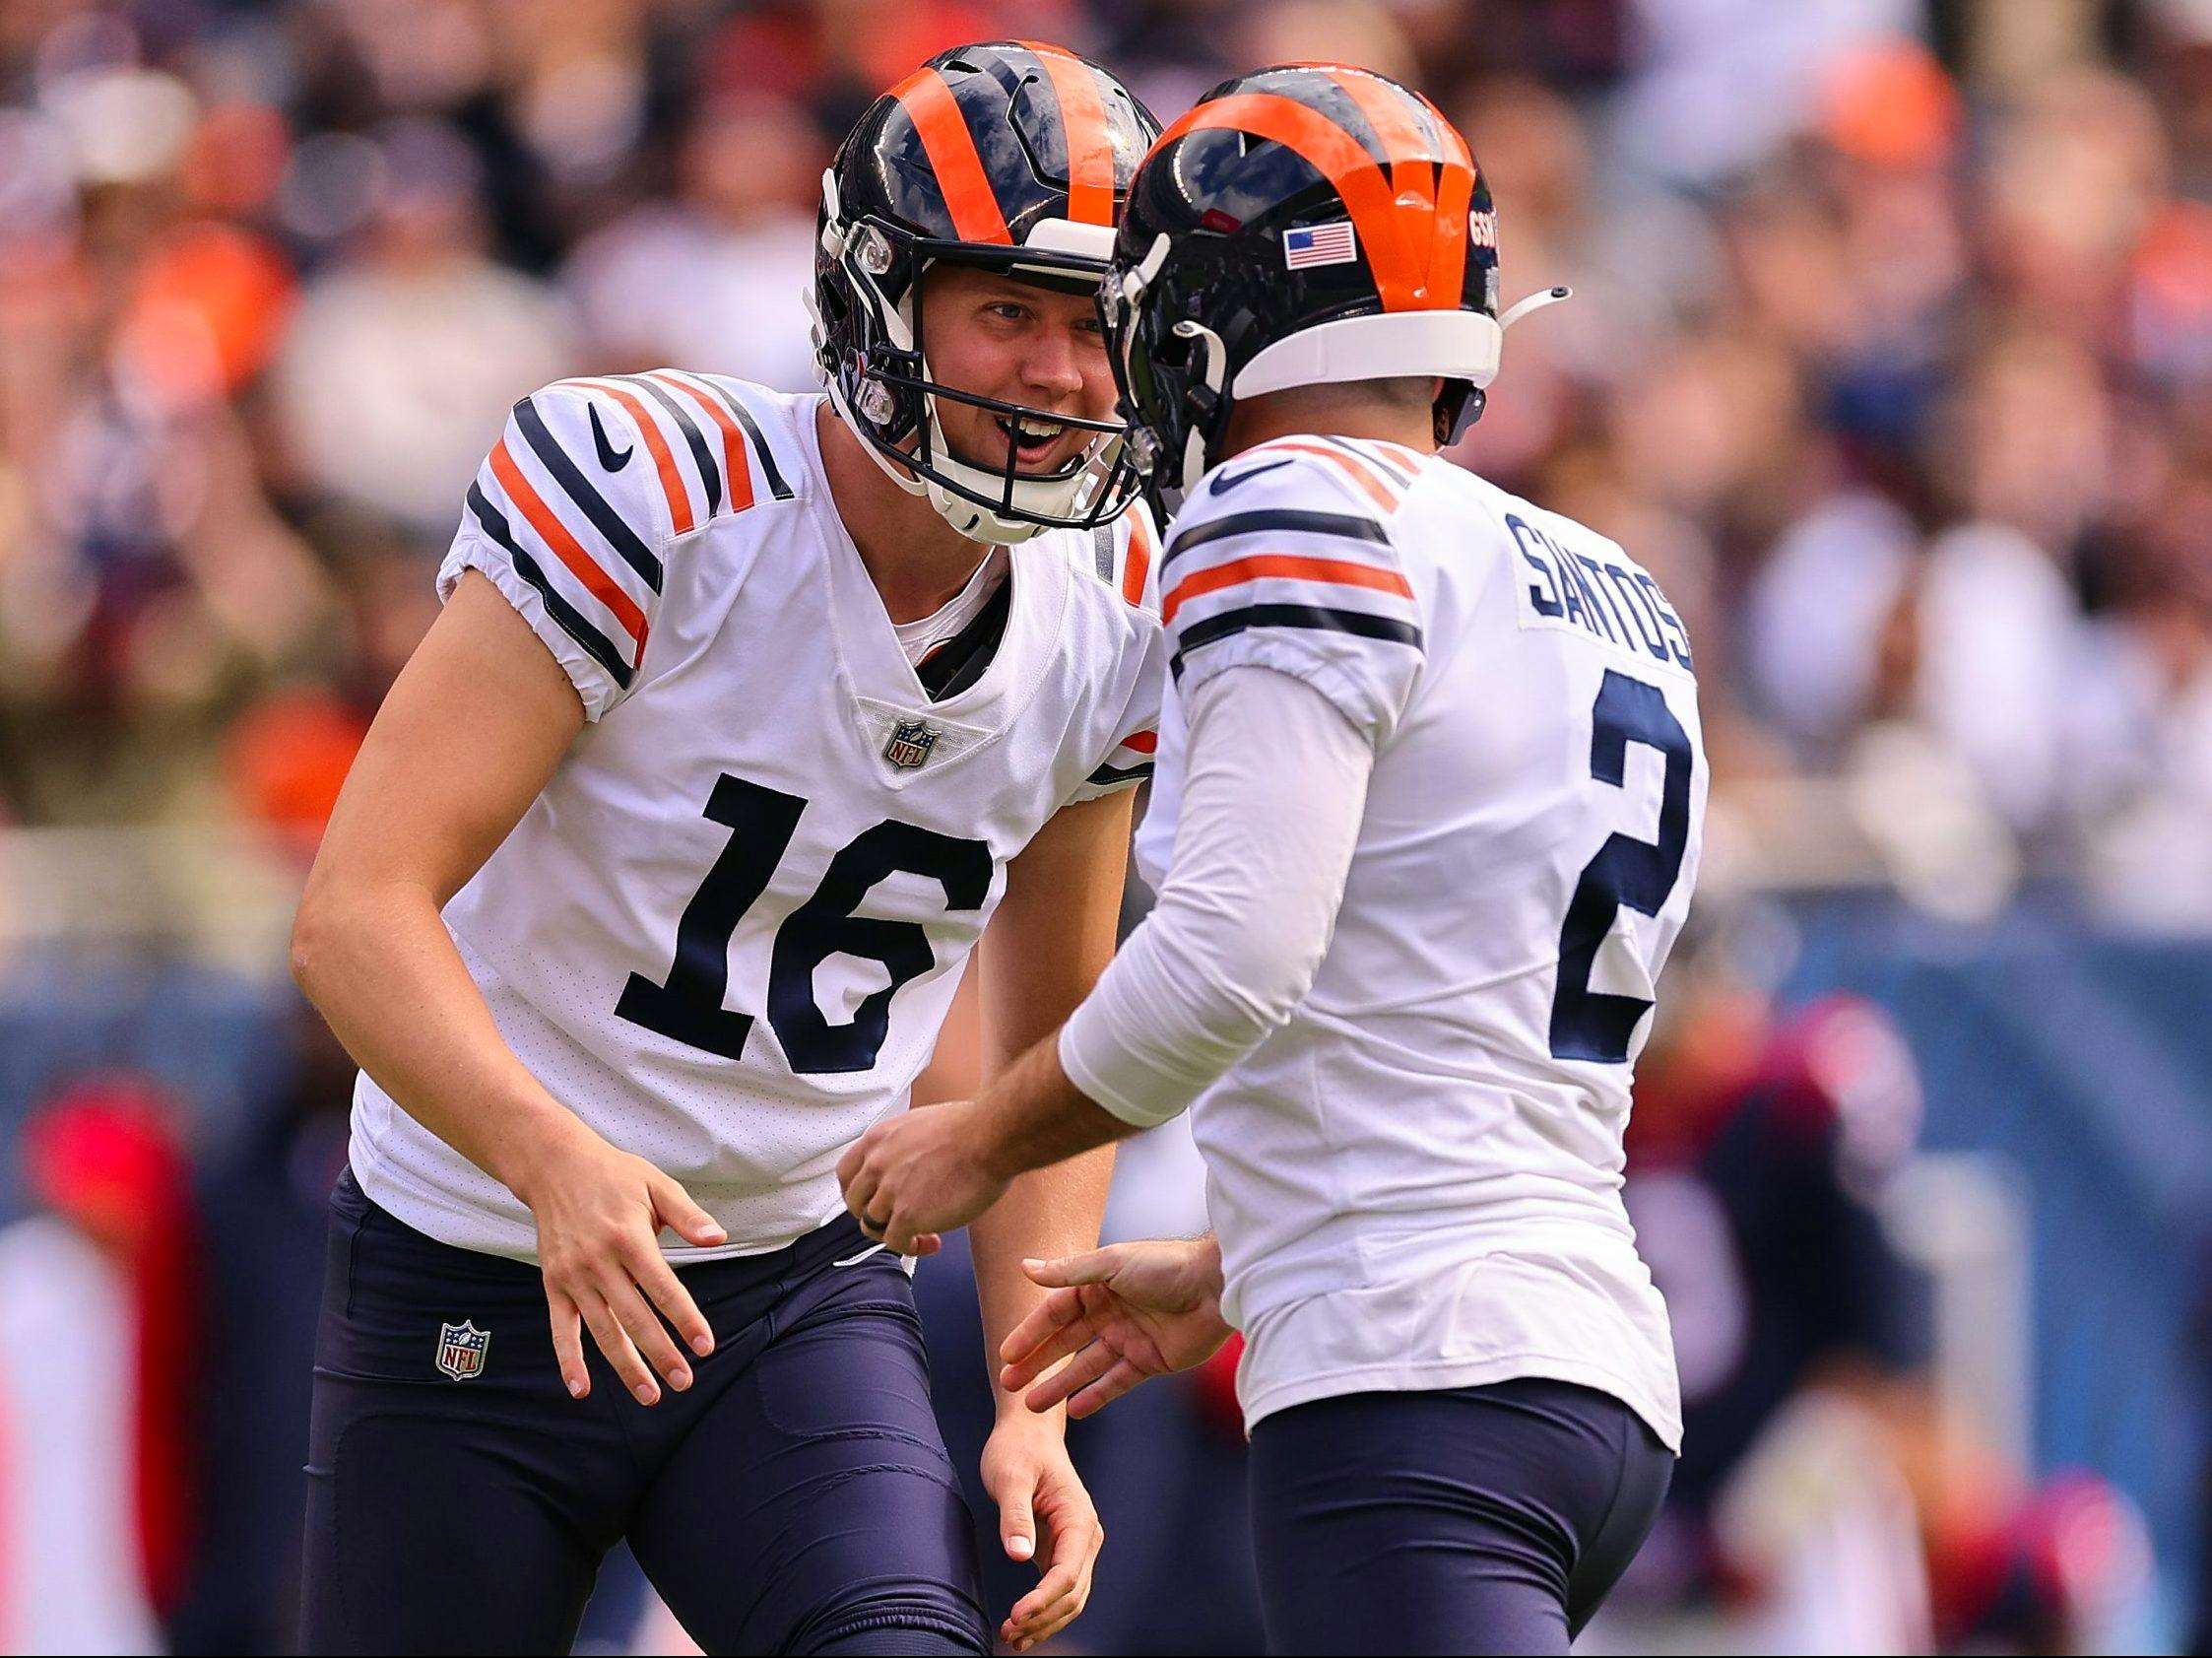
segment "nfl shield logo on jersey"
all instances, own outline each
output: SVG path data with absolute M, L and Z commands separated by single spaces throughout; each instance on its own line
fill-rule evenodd
M 924 721 L 901 722 L 894 728 L 883 752 L 884 758 L 894 765 L 903 768 L 917 768 L 927 761 L 941 733 Z
M 472 1378 L 484 1372 L 490 1332 L 477 1329 L 472 1320 L 459 1323 L 441 1323 L 436 1362 L 438 1369 L 449 1378 L 457 1380 Z

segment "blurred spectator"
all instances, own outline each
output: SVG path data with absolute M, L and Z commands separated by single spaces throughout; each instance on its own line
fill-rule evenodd
M 488 258 L 480 165 L 464 138 L 444 125 L 417 120 L 386 127 L 375 151 L 376 196 L 357 255 L 309 284 L 277 369 L 277 401 L 309 482 L 342 499 L 387 514 L 430 542 L 451 534 L 461 497 L 507 406 L 520 395 L 580 365 L 569 320 L 555 298 L 535 281 Z
M 22 1152 L 25 1176 L 41 1212 L 0 1230 L 0 1421 L 6 1428 L 0 1486 L 0 1641 L 18 1651 L 149 1651 L 159 1649 L 158 1622 L 173 1611 L 187 1585 L 197 1443 L 191 1425 L 200 1267 L 173 1103 L 133 1074 L 88 1075 L 59 1093 L 28 1127 Z
M 678 155 L 679 188 L 674 201 L 643 205 L 584 241 L 568 264 L 563 281 L 575 299 L 595 361 L 628 368 L 673 364 L 757 381 L 785 391 L 807 391 L 816 384 L 810 313 L 804 299 L 813 282 L 815 217 L 828 150 L 801 108 L 779 99 L 757 97 L 707 105 L 684 135 Z
M 330 1189 L 344 1163 L 354 1077 L 353 1062 L 312 1010 L 297 1003 L 289 1026 L 294 1048 L 293 1071 L 264 1113 L 199 1172 L 196 1195 L 205 1246 L 208 1314 L 197 1335 L 202 1378 L 194 1436 L 206 1467 L 221 1474 L 203 1483 L 194 1519 L 195 1559 L 189 1596 L 171 1624 L 172 1649 L 181 1653 L 281 1653 L 294 1650 L 298 1625 L 298 1584 L 305 1492 L 299 1470 L 307 1442 L 308 1375 L 324 1278 Z

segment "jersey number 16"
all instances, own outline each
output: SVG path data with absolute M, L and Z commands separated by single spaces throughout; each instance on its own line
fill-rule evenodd
M 900 870 L 939 882 L 949 911 L 978 910 L 988 894 L 994 866 L 989 846 L 887 819 L 863 831 L 834 856 L 815 892 L 785 918 L 773 943 L 765 1014 L 795 1074 L 848 1073 L 872 1070 L 889 1028 L 890 1006 L 896 991 L 937 964 L 933 945 L 920 923 L 854 914 L 874 885 Z M 665 982 L 631 972 L 618 1003 L 617 1016 L 680 1042 L 734 1060 L 739 1059 L 755 1018 L 727 1008 L 730 940 L 744 915 L 764 893 L 793 836 L 808 801 L 724 773 L 717 781 L 703 815 L 734 831 L 679 921 L 674 959 Z M 890 981 L 861 1000 L 848 1024 L 829 1025 L 815 999 L 813 976 L 820 963 L 836 953 L 876 961 Z

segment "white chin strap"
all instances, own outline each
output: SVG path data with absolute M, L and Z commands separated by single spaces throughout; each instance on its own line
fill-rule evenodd
M 1175 336 L 1195 341 L 1194 352 L 1204 352 L 1204 364 L 1199 369 L 1199 376 L 1209 390 L 1218 393 L 1222 385 L 1228 354 L 1224 343 L 1216 332 L 1193 319 L 1177 322 L 1173 330 Z M 1196 488 L 1206 469 L 1206 438 L 1195 424 L 1187 437 L 1182 464 L 1181 489 L 1187 493 Z
M 1008 492 L 1002 472 L 973 466 L 956 458 L 945 437 L 934 393 L 922 395 L 932 467 L 975 495 L 1007 499 L 1009 509 L 1057 519 L 1073 519 L 1105 484 L 1120 455 L 1125 436 L 1105 433 L 1092 445 L 1083 465 L 1065 478 L 1016 480 Z M 866 438 L 861 445 L 886 475 L 909 495 L 923 496 L 957 532 L 977 542 L 999 545 L 1019 544 L 1056 525 L 1007 515 L 995 506 L 982 504 L 909 469 Z M 896 350 L 912 350 L 913 328 L 903 306 L 886 303 L 870 271 L 857 262 L 841 214 L 833 171 L 824 171 L 823 183 L 827 222 L 821 236 L 824 249 L 843 263 L 852 282 L 875 298 L 877 314 Z M 1023 245 L 1058 252 L 1075 252 L 1106 259 L 1112 252 L 1112 229 L 1046 218 L 1033 226 Z M 821 370 L 816 366 L 834 409 L 857 433 L 864 430 L 848 406 L 837 375 Z M 825 326 L 817 313 L 813 315 L 817 347 Z M 815 310 L 811 284 L 805 295 L 811 314 Z M 925 357 L 921 377 L 936 378 Z
M 1009 493 L 1002 471 L 973 466 L 957 458 L 946 441 L 934 395 L 925 394 L 924 402 L 929 428 L 929 449 L 934 467 L 950 480 L 982 496 L 1006 497 L 1011 509 L 1048 518 L 1069 519 L 1076 516 L 1110 472 L 1124 440 L 1118 435 L 1102 435 L 1091 447 L 1083 465 L 1065 478 L 1015 480 Z M 968 499 L 934 480 L 910 478 L 909 483 L 920 482 L 933 506 L 962 534 L 980 542 L 1008 545 L 1026 541 L 1054 525 L 1004 515 L 1001 510 Z M 924 376 L 932 377 L 925 362 Z
M 923 497 L 961 535 L 989 545 L 1018 544 L 1057 526 L 1005 515 L 999 508 L 968 499 L 934 479 L 924 478 L 864 438 L 861 446 L 890 480 L 909 495 Z M 1046 480 L 1016 480 L 1010 495 L 1011 507 L 1065 519 L 1074 516 L 1112 469 L 1124 438 L 1108 435 L 1082 468 L 1070 477 Z M 1005 493 L 1005 477 L 998 471 L 971 466 L 952 454 L 938 417 L 935 395 L 924 395 L 932 464 L 948 479 L 980 494 L 996 497 Z M 836 379 L 825 383 L 834 410 L 858 431 Z

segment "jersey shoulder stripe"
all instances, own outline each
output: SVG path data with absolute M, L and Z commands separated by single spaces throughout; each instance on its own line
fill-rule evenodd
M 596 392 L 613 400 L 624 413 L 651 460 L 673 536 L 687 534 L 696 524 L 688 490 L 661 427 L 643 401 L 630 388 L 614 380 L 583 378 L 560 382 L 562 388 Z
M 1332 435 L 1320 439 L 1333 447 L 1381 471 L 1401 489 L 1409 489 L 1431 457 L 1420 452 L 1387 440 L 1369 438 L 1357 439 Z
M 1309 456 L 1317 458 L 1350 484 L 1386 516 L 1395 512 L 1401 502 L 1403 486 L 1399 476 L 1385 468 L 1377 459 L 1334 438 L 1318 437 L 1282 437 L 1258 446 L 1248 453 L 1255 456 Z
M 1346 560 L 1288 554 L 1257 554 L 1190 571 L 1171 589 L 1162 606 L 1161 621 L 1171 626 L 1186 604 L 1226 588 L 1263 580 L 1295 581 L 1367 590 L 1412 600 L 1414 591 L 1399 570 Z
M 726 410 L 744 431 L 750 448 L 750 453 L 767 485 L 771 499 L 790 500 L 795 498 L 795 492 L 778 461 L 778 456 L 756 414 L 742 397 L 734 394 L 722 376 L 676 370 L 668 370 L 673 377 L 701 386 Z
M 552 432 L 536 400 L 543 392 L 520 400 L 513 409 L 514 424 L 532 452 L 574 504 L 606 540 L 607 545 L 644 579 L 653 592 L 660 592 L 664 577 L 663 564 L 619 510 L 613 505 Z
M 1158 537 L 1148 505 L 1140 498 L 1130 501 L 1115 517 L 1095 526 L 1089 533 L 1089 559 L 1077 563 L 1102 585 L 1116 593 L 1127 606 L 1151 614 L 1157 607 L 1150 590 L 1150 576 L 1157 558 Z
M 719 434 L 723 472 L 732 513 L 749 509 L 753 501 L 751 471 L 741 430 L 719 399 L 696 381 L 673 370 L 659 369 L 634 377 L 678 390 L 713 424 Z
M 1257 494 L 1226 508 L 1207 497 L 1178 525 L 1162 563 L 1162 623 L 1178 633 L 1213 614 L 1266 602 L 1328 610 L 1373 611 L 1410 621 L 1415 617 L 1414 597 L 1385 518 L 1334 509 L 1349 497 L 1397 501 L 1374 469 L 1348 470 L 1353 463 L 1322 444 L 1299 439 L 1294 449 L 1287 441 L 1261 446 L 1254 454 L 1273 454 L 1258 464 L 1269 476 L 1243 475 L 1254 480 Z
M 1158 555 L 1158 538 L 1150 509 L 1141 499 L 1133 503 L 1122 517 L 1130 528 L 1123 552 L 1120 590 L 1125 601 L 1136 608 L 1147 608 L 1148 584 L 1152 566 Z
M 1346 513 L 1284 507 L 1266 507 L 1209 517 L 1176 531 L 1170 538 L 1161 561 L 1162 570 L 1186 555 L 1216 542 L 1234 537 L 1284 532 L 1322 536 L 1385 547 L 1392 545 L 1385 527 L 1370 517 Z
M 478 484 L 472 483 L 467 495 L 467 506 L 484 533 L 506 553 L 515 570 L 538 591 L 550 617 L 613 678 L 618 688 L 628 690 L 634 675 L 634 668 L 615 642 L 563 597 L 535 559 L 521 545 L 504 515 L 494 506 Z
M 1188 656 L 1208 645 L 1258 629 L 1278 629 L 1354 636 L 1421 649 L 1424 637 L 1417 623 L 1401 618 L 1305 603 L 1272 602 L 1250 605 L 1220 612 L 1178 630 L 1170 667 L 1175 679 L 1182 679 Z
M 516 462 L 503 436 L 492 450 L 487 466 L 494 483 L 517 508 L 544 545 L 551 549 L 586 590 L 608 610 L 642 653 L 648 629 L 643 609 L 599 564 L 548 503 Z M 481 481 L 475 488 L 482 495 Z
M 626 375 L 618 377 L 625 383 L 641 390 L 663 409 L 674 423 L 688 452 L 705 497 L 705 519 L 711 519 L 720 510 L 723 495 L 720 470 L 701 431 L 681 402 L 651 375 Z

